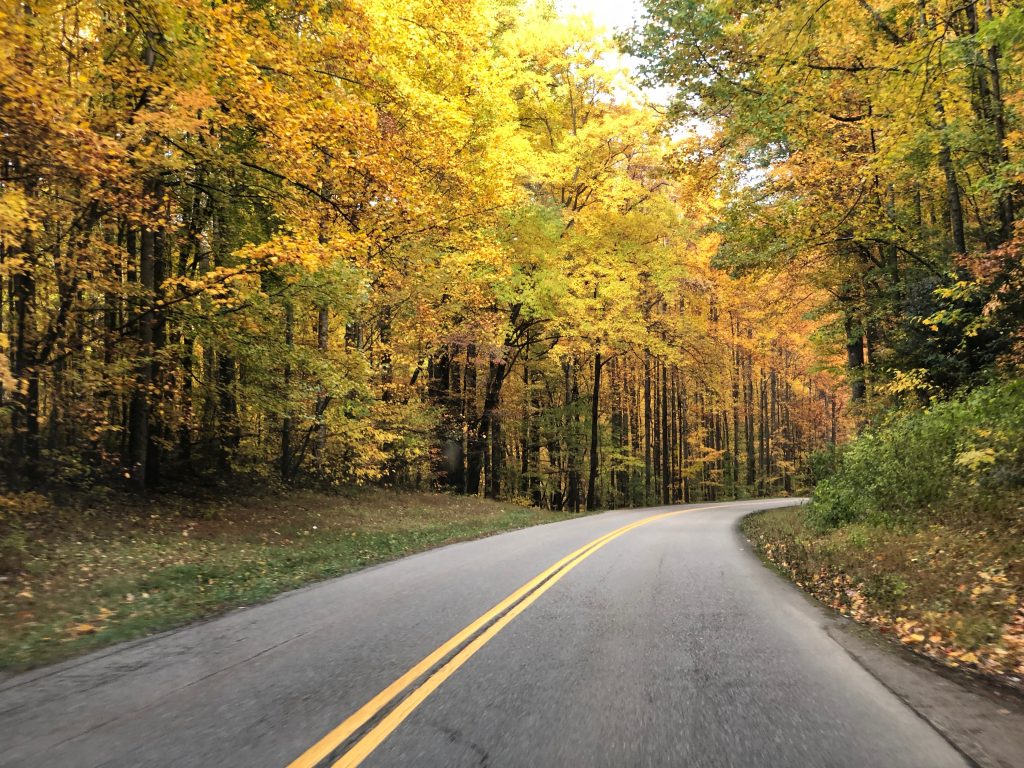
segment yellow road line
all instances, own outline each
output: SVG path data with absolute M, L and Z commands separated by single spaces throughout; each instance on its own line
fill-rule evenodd
M 578 564 L 611 541 L 633 529 L 667 517 L 710 508 L 705 506 L 672 511 L 651 516 L 621 527 L 590 542 L 566 556 L 522 586 L 443 644 L 396 680 L 290 764 L 287 768 L 313 768 L 337 747 L 367 723 L 403 691 L 486 626 L 481 633 L 418 687 L 353 745 L 348 751 L 332 764 L 332 768 L 351 768 L 358 765 L 426 698 L 503 628 Z

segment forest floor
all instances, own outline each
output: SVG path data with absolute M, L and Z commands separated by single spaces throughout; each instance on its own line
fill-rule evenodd
M 75 499 L 61 503 L 37 494 L 0 495 L 0 669 L 11 671 L 53 662 L 110 644 L 138 637 L 261 600 L 302 585 L 432 547 L 564 518 L 565 514 L 461 496 L 369 489 L 340 495 L 299 492 L 194 498 L 172 495 L 145 498 L 110 496 L 100 502 Z
M 915 652 L 944 664 L 1024 692 L 1024 517 L 1017 516 L 1015 522 L 976 521 L 960 525 L 917 523 L 903 526 L 852 524 L 824 532 L 810 526 L 802 509 L 789 507 L 750 516 L 743 521 L 743 530 L 767 561 L 825 604 L 859 622 L 872 627 Z

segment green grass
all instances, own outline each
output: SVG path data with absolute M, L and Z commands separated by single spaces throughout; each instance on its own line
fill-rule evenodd
M 1020 688 L 1024 675 L 1024 522 L 1019 515 L 988 516 L 970 521 L 946 522 L 912 519 L 896 524 L 889 522 L 859 522 L 823 529 L 813 510 L 786 507 L 753 515 L 742 521 L 745 534 L 770 564 L 829 606 L 888 635 L 916 651 L 953 667 L 967 667 Z M 1007 506 L 1017 510 L 1020 499 L 1006 498 Z
M 61 660 L 106 645 L 178 626 L 237 606 L 255 603 L 292 588 L 433 547 L 565 518 L 563 514 L 474 498 L 370 489 L 347 497 L 310 493 L 195 502 L 177 497 L 141 503 L 126 499 L 85 509 L 60 509 L 39 497 L 5 498 L 0 514 L 6 571 L 0 582 L 0 669 L 17 670 Z

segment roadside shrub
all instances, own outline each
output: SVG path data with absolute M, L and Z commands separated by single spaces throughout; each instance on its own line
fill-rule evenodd
M 810 511 L 811 520 L 822 528 L 830 528 L 856 521 L 891 523 L 933 513 L 951 512 L 955 508 L 997 513 L 1007 504 L 1006 493 L 1024 488 L 1024 381 L 1010 381 L 979 388 L 965 397 L 938 403 L 923 411 L 901 417 L 877 429 L 867 431 L 840 452 L 836 471 L 817 485 Z
M 813 452 L 808 455 L 803 471 L 802 480 L 806 487 L 813 489 L 823 481 L 836 473 L 839 469 L 840 451 L 835 445 L 829 445 L 824 448 Z

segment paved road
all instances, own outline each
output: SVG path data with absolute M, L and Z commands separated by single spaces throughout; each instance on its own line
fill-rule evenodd
M 365 759 L 363 766 L 529 766 L 724 766 L 942 768 L 966 764 L 941 737 L 862 668 L 824 632 L 822 612 L 758 562 L 736 530 L 737 519 L 752 510 L 792 501 L 723 503 L 655 520 L 617 536 L 538 587 L 538 591 L 460 655 L 463 663 L 415 707 L 416 698 L 446 675 L 436 667 L 398 702 L 409 714 Z M 339 578 L 221 618 L 0 683 L 0 766 L 286 766 L 449 638 L 567 554 L 612 531 L 670 508 L 605 513 L 447 547 Z M 321 765 L 355 753 L 373 739 L 355 733 Z M 366 727 L 389 717 L 386 707 Z

